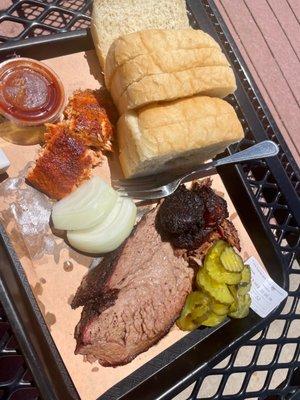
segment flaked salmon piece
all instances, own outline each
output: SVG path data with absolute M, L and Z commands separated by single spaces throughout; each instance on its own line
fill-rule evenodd
M 89 178 L 91 174 L 92 168 L 100 159 L 95 157 L 95 153 L 86 146 L 83 141 L 71 134 L 67 125 L 62 124 L 48 124 L 45 136 L 46 145 L 40 153 L 35 166 L 29 172 L 26 179 L 35 187 L 49 196 L 54 199 L 60 199 L 70 193 L 85 180 Z
M 69 102 L 64 112 L 66 118 L 73 136 L 79 137 L 83 141 L 85 145 L 92 147 L 98 150 L 107 151 L 111 151 L 112 149 L 113 126 L 109 119 L 115 119 L 113 107 L 114 107 L 112 102 L 107 95 L 102 94 L 98 91 L 87 90 L 81 91 L 79 90 L 74 93 Z

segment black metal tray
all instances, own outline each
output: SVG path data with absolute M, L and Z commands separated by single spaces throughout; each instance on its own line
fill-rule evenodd
M 223 167 L 219 171 L 238 212 L 273 279 L 284 288 L 288 289 L 288 269 L 293 259 L 299 254 L 300 222 L 299 191 L 299 171 L 252 79 L 236 47 L 212 1 L 188 0 L 188 5 L 192 27 L 200 27 L 212 35 L 220 44 L 230 60 L 235 70 L 238 86 L 236 94 L 227 99 L 235 108 L 245 129 L 246 137 L 239 146 L 231 146 L 229 152 L 234 152 L 255 142 L 270 138 L 280 145 L 280 153 L 278 157 L 253 163 Z M 227 321 L 220 327 L 192 332 L 111 389 L 98 399 L 164 399 L 171 398 L 189 384 L 197 379 L 203 371 L 219 362 L 248 338 L 267 325 L 280 312 L 280 307 L 264 320 L 252 312 L 248 318 L 243 320 Z M 16 336 L 28 362 L 43 398 L 48 399 L 79 399 L 78 395 L 52 339 L 35 300 L 22 268 L 5 232 L 0 229 L 0 272 L 1 276 L 0 289 L 0 299 L 13 327 Z M 19 42 L 14 46 L 7 44 L 0 46 L 0 59 L 15 54 L 42 59 L 94 48 L 88 29 L 46 37 L 41 37 Z M 275 221 L 276 229 L 272 230 Z M 267 209 L 267 214 L 262 210 Z

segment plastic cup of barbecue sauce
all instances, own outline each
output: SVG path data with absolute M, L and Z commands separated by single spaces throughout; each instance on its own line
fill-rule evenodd
M 27 58 L 15 58 L 0 63 L 0 137 L 14 143 L 24 145 L 30 145 L 42 142 L 44 138 L 45 127 L 44 123 L 50 123 L 58 121 L 62 114 L 65 103 L 65 93 L 62 83 L 54 71 L 44 64 L 35 60 Z

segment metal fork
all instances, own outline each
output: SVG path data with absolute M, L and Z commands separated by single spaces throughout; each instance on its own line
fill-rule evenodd
M 178 188 L 180 184 L 189 181 L 211 175 L 216 172 L 216 167 L 223 165 L 257 159 L 271 157 L 277 155 L 279 151 L 278 146 L 273 142 L 269 140 L 266 140 L 237 153 L 231 155 L 199 166 L 198 168 L 175 177 L 168 172 L 149 176 L 113 181 L 113 185 L 118 192 L 123 196 L 128 196 L 136 199 L 145 200 L 159 199 L 170 195 Z

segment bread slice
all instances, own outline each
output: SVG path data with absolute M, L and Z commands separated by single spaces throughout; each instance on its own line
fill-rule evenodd
M 195 30 L 191 28 L 185 29 L 148 29 L 121 36 L 113 42 L 107 55 L 105 69 L 105 80 L 107 88 L 110 89 L 110 84 L 112 76 L 116 71 L 116 69 L 129 61 L 138 61 L 138 57 L 147 55 L 153 57 L 160 64 L 163 62 L 165 57 L 169 57 L 168 54 L 176 50 L 189 50 L 189 54 L 193 54 L 193 50 L 206 48 L 210 49 L 212 48 L 221 51 L 221 49 L 217 42 L 208 34 L 200 30 Z M 180 57 L 179 61 L 183 60 Z
M 225 97 L 236 90 L 236 83 L 234 74 L 231 68 L 227 66 L 213 66 L 209 67 L 199 67 L 173 73 L 165 73 L 146 76 L 139 81 L 135 82 L 128 87 L 119 98 L 112 97 L 121 115 L 128 110 L 135 109 L 156 102 L 168 101 L 186 97 L 198 94 L 205 96 L 217 97 L 221 98 Z
M 169 101 L 198 94 L 219 97 L 223 97 L 235 91 L 236 85 L 234 73 L 216 41 L 211 37 L 200 30 L 187 29 L 177 30 L 156 30 L 152 29 L 125 35 L 115 40 L 109 51 L 106 62 L 105 73 L 106 84 L 121 115 L 128 110 L 142 107 L 153 102 Z
M 113 41 L 120 36 L 126 34 L 144 29 L 156 28 L 159 29 L 176 29 L 187 28 L 189 24 L 186 12 L 186 4 L 184 0 L 94 0 L 92 16 L 91 30 L 96 50 L 101 66 L 104 72 L 105 59 L 109 48 Z
M 192 97 L 162 104 L 154 104 L 138 110 L 128 112 L 119 118 L 118 127 L 119 158 L 125 177 L 129 177 L 147 175 L 175 168 L 179 166 L 198 165 L 222 152 L 229 144 L 241 140 L 243 136 L 243 129 L 232 106 L 222 99 L 200 96 Z
M 140 82 L 143 78 L 158 74 L 169 74 L 192 70 L 198 67 L 221 66 L 230 66 L 224 54 L 219 50 L 215 48 L 198 48 L 200 49 L 184 50 L 183 49 L 170 51 L 165 53 L 165 57 L 161 57 L 160 54 L 154 53 L 150 55 L 141 55 L 127 62 L 116 69 L 113 75 L 109 89 L 116 104 L 124 92 L 134 83 Z

